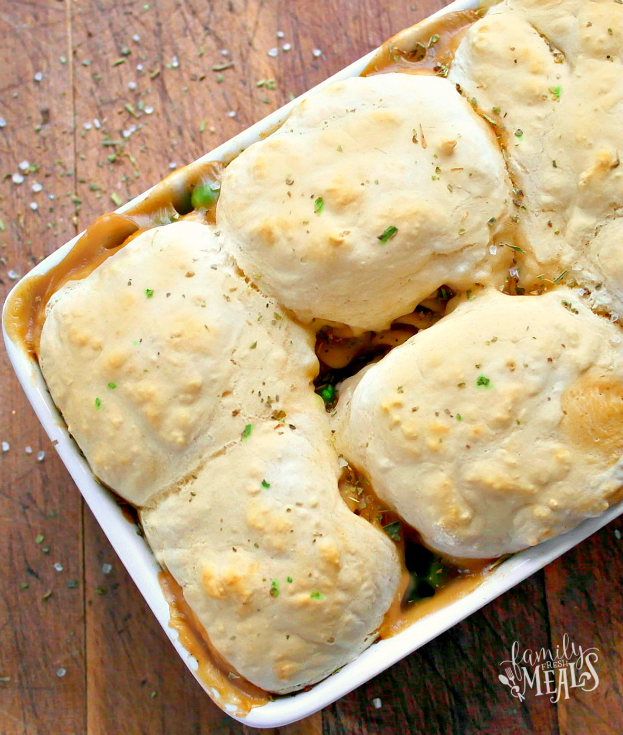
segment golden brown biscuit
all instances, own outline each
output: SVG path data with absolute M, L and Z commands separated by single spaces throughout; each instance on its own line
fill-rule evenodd
M 619 329 L 606 320 L 593 314 L 572 291 L 564 288 L 541 296 L 509 297 L 492 290 L 458 306 L 454 312 L 396 349 L 346 387 L 338 405 L 337 446 L 347 460 L 367 473 L 378 495 L 421 533 L 426 543 L 438 551 L 461 557 L 495 557 L 531 546 L 566 531 L 606 509 L 623 481 L 623 351 Z
M 492 255 L 488 246 L 507 211 L 511 196 L 501 153 L 489 128 L 445 79 L 392 73 L 368 78 L 350 78 L 331 85 L 299 104 L 278 131 L 244 151 L 225 170 L 216 221 L 241 268 L 265 293 L 275 297 L 305 321 L 317 318 L 346 324 L 356 329 L 382 329 L 445 283 L 458 289 L 476 282 L 503 282 L 511 253 L 505 248 Z

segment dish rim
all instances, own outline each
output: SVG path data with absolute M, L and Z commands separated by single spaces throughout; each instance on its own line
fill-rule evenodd
M 218 706 L 236 720 L 248 726 L 261 729 L 285 726 L 309 716 L 334 702 L 415 651 L 545 566 L 623 513 L 623 500 L 597 517 L 586 520 L 572 531 L 514 555 L 494 569 L 476 589 L 446 606 L 422 618 L 391 638 L 377 642 L 333 675 L 308 690 L 278 698 L 241 716 L 217 702 Z M 135 525 L 125 517 L 113 494 L 97 483 L 86 461 L 68 431 L 53 402 L 38 364 L 5 330 L 4 314 L 14 292 L 24 280 L 45 273 L 60 262 L 84 233 L 80 233 L 49 255 L 26 274 L 10 291 L 3 307 L 2 332 L 10 362 L 34 411 L 79 490 L 120 559 L 176 650 L 202 688 L 210 697 L 210 690 L 197 675 L 194 658 L 180 643 L 177 632 L 169 626 L 169 607 L 157 577 L 161 569 L 145 539 L 137 534 Z M 227 161 L 280 124 L 293 108 L 303 100 L 335 81 L 359 75 L 375 55 L 375 49 L 203 156 L 194 162 Z M 456 0 L 420 22 L 425 22 L 451 12 L 479 8 L 478 0 Z M 116 209 L 121 214 L 143 200 L 153 187 Z

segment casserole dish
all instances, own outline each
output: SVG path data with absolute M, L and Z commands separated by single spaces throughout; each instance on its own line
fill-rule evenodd
M 570 533 L 517 555 L 498 566 L 477 589 L 417 622 L 392 638 L 379 642 L 329 679 L 318 684 L 308 691 L 274 701 L 253 710 L 240 720 L 252 727 L 276 727 L 301 719 L 329 704 L 419 647 L 542 567 L 619 514 L 621 509 L 616 505 L 599 518 L 586 522 Z M 96 482 L 88 466 L 67 431 L 53 404 L 38 366 L 5 331 L 5 339 L 9 356 L 27 395 L 61 457 L 118 554 L 173 643 L 193 672 L 193 659 L 177 639 L 176 633 L 169 628 L 169 608 L 158 581 L 159 568 L 148 546 L 125 517 L 112 495 Z M 279 124 L 297 102 L 293 102 L 204 157 L 200 161 L 228 160 Z M 27 277 L 44 273 L 62 260 L 78 238 L 73 239 L 33 270 Z M 356 62 L 335 76 L 333 80 L 358 75 L 372 58 L 372 54 Z M 466 3 L 453 3 L 440 14 L 474 6 Z M 147 192 L 118 210 L 122 212 L 137 204 L 147 196 Z

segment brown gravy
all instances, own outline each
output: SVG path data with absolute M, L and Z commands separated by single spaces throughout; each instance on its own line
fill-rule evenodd
M 446 76 L 459 44 L 470 26 L 484 15 L 482 10 L 467 10 L 449 13 L 436 20 L 426 20 L 402 31 L 384 43 L 372 60 L 364 70 L 361 76 L 368 76 L 381 73 L 396 72 Z
M 234 708 L 236 716 L 243 716 L 249 713 L 251 709 L 268 703 L 272 698 L 268 693 L 252 684 L 235 672 L 212 646 L 205 630 L 186 601 L 181 587 L 169 572 L 163 571 L 159 573 L 160 586 L 169 605 L 170 613 L 169 625 L 178 632 L 181 644 L 198 662 L 197 676 L 210 691 L 216 702 L 222 706 L 227 705 L 229 709 Z

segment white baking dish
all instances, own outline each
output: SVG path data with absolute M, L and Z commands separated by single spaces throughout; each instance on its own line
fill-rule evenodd
M 393 638 L 376 643 L 356 660 L 310 690 L 276 700 L 253 710 L 244 718 L 235 717 L 249 726 L 262 728 L 277 727 L 299 720 L 328 705 L 406 656 L 529 576 L 608 523 L 623 511 L 623 503 L 618 503 L 601 516 L 587 521 L 571 532 L 516 555 L 495 569 L 477 589 L 458 600 L 420 620 Z M 158 580 L 159 568 L 148 545 L 125 516 L 111 494 L 96 482 L 88 466 L 68 432 L 52 401 L 37 363 L 17 344 L 12 341 L 3 329 L 4 339 L 10 360 L 29 400 L 60 456 L 115 550 L 178 652 L 193 673 L 197 663 L 177 640 L 177 633 L 169 627 L 169 609 Z M 227 160 L 275 127 L 300 100 L 334 80 L 360 74 L 373 56 L 372 52 L 314 89 L 275 112 L 228 142 L 202 157 L 202 161 Z M 34 268 L 25 278 L 44 273 L 62 260 L 77 240 L 78 235 Z M 478 7 L 478 3 L 459 0 L 432 16 L 436 17 L 448 12 Z M 141 201 L 148 191 L 117 210 L 122 212 Z

